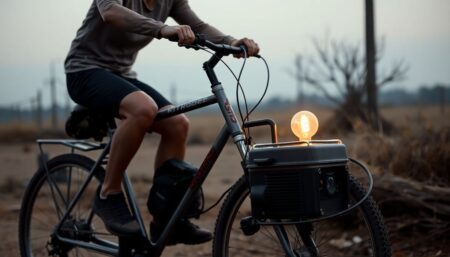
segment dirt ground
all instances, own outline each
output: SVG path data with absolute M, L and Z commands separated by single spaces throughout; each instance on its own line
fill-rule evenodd
M 0 207 L 0 225 L 2 232 L 0 239 L 0 256 L 19 256 L 18 243 L 18 215 L 25 186 L 37 168 L 37 145 L 30 143 L 17 143 L 15 144 L 0 144 L 0 180 L 1 184 Z M 234 145 L 228 143 L 204 185 L 205 198 L 207 206 L 215 202 L 225 190 L 229 188 L 243 173 L 239 163 L 240 158 Z M 155 153 L 156 139 L 146 139 L 140 150 L 133 160 L 127 172 L 135 183 L 135 191 L 147 224 L 150 218 L 145 205 L 152 175 L 153 159 Z M 211 256 L 212 248 L 212 242 L 196 246 L 177 245 L 165 249 L 163 256 L 187 257 L 200 256 Z M 209 149 L 207 145 L 190 145 L 187 154 L 187 160 L 195 165 L 199 165 Z M 194 223 L 213 231 L 217 215 L 220 207 L 216 207 L 211 211 L 203 215 Z M 69 151 L 62 146 L 51 146 L 45 148 L 50 157 Z M 427 256 L 444 256 L 441 251 L 433 251 L 426 255 L 407 255 L 399 254 L 393 256 L 404 257 Z M 88 153 L 91 157 L 95 158 L 96 154 Z
M 37 168 L 38 149 L 36 143 L 0 143 L 0 226 L 2 230 L 0 238 L 0 256 L 19 256 L 18 243 L 18 216 L 25 186 Z M 240 166 L 240 158 L 234 145 L 228 143 L 204 185 L 204 189 L 207 206 L 212 203 L 242 175 L 242 170 Z M 145 204 L 147 197 L 147 193 L 151 185 L 150 181 L 153 175 L 153 160 L 157 143 L 157 136 L 151 136 L 144 141 L 141 148 L 133 160 L 127 172 L 133 180 L 139 182 L 135 188 L 144 218 L 149 218 Z M 163 256 L 187 257 L 192 256 L 211 256 L 212 242 L 198 246 L 180 246 L 168 247 L 164 252 Z M 193 129 L 194 135 L 190 137 L 198 140 L 194 143 L 210 142 L 213 135 L 221 126 L 222 122 L 217 122 L 220 117 L 214 120 L 210 117 L 204 117 L 204 121 L 193 123 L 199 126 Z M 389 112 L 391 117 L 396 120 L 405 119 L 404 123 L 419 120 L 427 121 L 429 119 L 448 124 L 446 120 L 439 117 L 438 112 L 432 112 L 438 117 L 431 119 L 428 114 L 425 120 L 419 112 L 411 114 L 412 116 L 403 115 L 410 110 L 396 110 Z M 209 145 L 201 144 L 194 144 L 189 146 L 186 159 L 198 167 L 209 150 Z M 215 222 L 220 207 L 216 207 L 210 212 L 203 215 L 196 223 L 213 231 Z M 447 254 L 439 250 L 431 249 L 427 255 L 393 253 L 397 257 L 436 256 L 443 256 Z M 59 146 L 51 146 L 44 148 L 50 158 L 62 153 L 67 153 L 69 149 Z M 281 137 L 285 136 L 284 141 L 293 139 L 286 127 L 280 126 L 279 133 Z M 281 124 L 288 124 L 289 119 L 282 115 L 275 120 Z M 330 115 L 330 112 L 323 112 L 318 114 L 324 119 Z M 344 140 L 348 146 L 352 147 L 352 140 Z M 98 152 L 87 154 L 93 158 L 97 156 Z
M 0 256 L 19 256 L 18 247 L 18 216 L 24 187 L 35 171 L 37 166 L 37 156 L 38 150 L 37 145 L 28 143 L 26 144 L 4 144 L 0 145 L 0 180 L 3 187 L 0 197 L 1 201 L 0 206 L 0 226 L 2 229 L 2 236 L 0 236 Z M 207 205 L 212 203 L 235 181 L 242 175 L 237 150 L 233 144 L 227 145 L 211 173 L 204 185 L 204 189 Z M 144 178 L 150 179 L 153 175 L 153 157 L 155 153 L 156 140 L 151 139 L 145 140 L 140 150 L 133 160 L 127 172 L 133 180 Z M 186 253 L 186 246 L 180 246 L 168 247 L 165 251 L 163 256 L 210 256 L 212 247 L 211 243 L 207 243 L 199 246 L 189 246 L 189 254 Z M 209 149 L 209 146 L 199 145 L 194 145 L 189 147 L 186 159 L 198 167 Z M 218 211 L 218 206 L 216 208 L 202 216 L 196 223 L 213 231 L 216 216 Z M 151 185 L 145 188 L 145 184 L 140 183 L 135 189 L 139 198 L 138 201 L 142 203 L 141 210 L 143 213 L 147 213 L 145 204 L 146 198 L 146 194 L 141 192 L 147 192 Z M 50 157 L 57 155 L 68 151 L 63 147 L 57 146 L 45 147 Z M 88 154 L 95 158 L 97 154 Z M 7 186 L 7 182 L 11 187 Z

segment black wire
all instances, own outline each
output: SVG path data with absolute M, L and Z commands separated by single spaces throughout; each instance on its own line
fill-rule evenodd
M 260 56 L 259 59 L 260 57 L 263 61 L 266 67 L 267 72 L 267 76 L 266 85 L 263 93 L 258 101 L 250 111 L 248 114 L 249 115 L 258 107 L 264 98 L 268 90 L 269 85 L 270 81 L 270 71 L 268 65 L 266 61 L 263 57 Z
M 370 195 L 373 189 L 373 185 L 374 183 L 372 175 L 370 171 L 367 166 L 363 163 L 352 158 L 348 158 L 350 162 L 352 162 L 359 166 L 368 178 L 369 185 L 364 196 L 358 201 L 351 206 L 346 209 L 336 213 L 324 216 L 318 218 L 306 219 L 295 221 L 279 221 L 259 222 L 257 219 L 257 223 L 264 225 L 287 225 L 296 224 L 311 223 L 320 221 L 333 218 L 347 214 L 362 204 L 363 204 Z
M 262 59 L 265 64 L 267 72 L 267 79 L 265 88 L 263 93 L 258 101 L 249 111 L 248 109 L 248 105 L 246 97 L 245 92 L 240 81 L 246 62 L 247 57 L 247 53 L 244 48 L 244 60 L 242 65 L 238 77 L 236 75 L 226 62 L 221 59 L 220 60 L 231 73 L 235 79 L 237 83 L 236 88 L 236 99 L 239 113 L 242 123 L 242 127 L 247 119 L 249 120 L 250 115 L 260 104 L 264 98 L 267 92 L 270 81 L 270 73 L 268 65 L 266 61 L 263 57 L 259 56 L 258 58 Z M 209 211 L 220 203 L 220 202 L 224 197 L 231 189 L 231 187 L 227 189 L 213 205 L 204 210 L 204 199 L 203 202 L 202 210 L 199 215 L 201 215 Z M 238 93 L 240 88 L 243 96 L 246 112 L 246 117 L 243 116 L 242 111 L 240 107 L 239 94 Z M 243 130 L 246 138 L 250 139 L 250 128 L 247 128 L 247 134 L 243 128 Z M 215 54 L 202 46 L 200 49 L 212 55 Z M 247 149 L 244 159 L 245 161 L 249 149 Z M 249 148 L 249 145 L 246 146 Z
M 247 53 L 245 48 L 242 48 L 244 53 L 244 60 L 242 65 L 237 79 L 236 92 L 236 98 L 238 109 L 242 123 L 242 128 L 246 137 L 246 138 L 250 139 L 250 128 L 247 128 L 247 132 L 246 134 L 244 125 L 245 123 L 249 118 L 248 103 L 246 97 L 245 92 L 240 82 L 243 71 L 244 68 L 246 63 L 247 57 Z M 239 98 L 239 88 L 244 98 L 245 109 L 246 113 L 245 118 L 244 117 L 241 110 Z
M 257 57 L 261 59 L 262 59 L 266 67 L 267 73 L 267 78 L 265 88 L 263 93 L 258 101 L 253 107 L 247 115 L 249 116 L 260 104 L 264 98 L 268 90 L 269 85 L 270 81 L 270 70 L 266 61 L 262 56 Z M 245 161 L 247 158 L 247 156 L 249 152 L 249 145 L 245 154 L 244 159 Z M 250 117 L 245 117 L 248 118 Z
M 214 204 L 209 207 L 205 210 L 203 210 L 204 206 L 204 202 L 203 205 L 202 209 L 199 215 L 201 215 L 209 211 L 220 203 L 220 202 L 225 196 L 232 188 L 233 187 L 231 187 L 227 189 Z
M 239 114 L 242 124 L 242 126 L 245 122 L 244 116 L 241 109 L 239 98 L 238 89 L 240 89 L 242 93 L 245 105 L 246 110 L 246 114 L 245 116 L 248 120 L 249 115 L 248 108 L 247 99 L 241 83 L 240 82 L 241 76 L 246 63 L 247 55 L 246 51 L 244 48 L 244 53 L 245 57 L 238 76 L 236 76 L 236 75 L 226 62 L 221 59 L 220 60 L 226 67 L 228 69 L 235 79 L 237 83 L 236 88 L 236 98 L 238 109 Z M 214 53 L 205 48 L 200 48 L 203 50 L 208 53 L 212 55 L 214 55 Z M 248 135 L 245 130 L 244 128 L 243 131 L 245 135 L 248 139 L 250 135 L 249 136 L 250 131 L 248 127 Z
M 245 59 L 244 57 L 243 63 L 240 70 L 239 74 L 237 78 L 235 78 L 237 83 L 236 86 L 235 96 L 236 98 L 238 110 L 242 123 L 244 123 L 243 117 L 244 117 L 241 110 L 239 98 L 239 88 L 242 93 L 243 96 L 246 109 L 246 112 L 248 112 L 248 108 L 246 98 L 245 93 L 242 86 L 241 85 L 240 81 L 242 74 L 244 68 L 246 63 L 246 53 L 245 49 L 243 49 L 244 51 Z
M 246 63 L 247 54 L 244 48 L 245 58 L 238 77 L 236 75 L 228 65 L 226 62 L 221 59 L 220 60 L 227 68 L 234 77 L 237 82 L 236 91 L 236 97 L 238 108 L 239 113 L 243 126 L 245 121 L 249 119 L 250 115 L 255 111 L 265 97 L 270 83 L 270 70 L 268 66 L 267 62 L 262 56 L 258 56 L 258 58 L 262 59 L 266 67 L 267 73 L 267 78 L 265 88 L 263 93 L 255 105 L 248 112 L 248 108 L 246 96 L 242 86 L 240 82 L 241 74 L 242 76 L 243 69 Z M 243 96 L 246 109 L 246 115 L 244 118 L 241 110 L 238 92 L 239 87 Z M 250 128 L 247 128 L 247 134 L 243 128 L 246 138 L 250 138 Z M 201 49 L 213 55 L 214 53 L 203 47 Z

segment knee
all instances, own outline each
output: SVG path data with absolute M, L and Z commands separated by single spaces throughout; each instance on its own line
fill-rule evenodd
M 169 136 L 180 138 L 180 137 L 184 138 L 188 136 L 187 135 L 189 130 L 189 120 L 186 116 L 182 114 L 183 115 L 177 115 L 176 117 L 172 118 L 171 122 L 167 124 L 164 135 L 165 134 Z
M 121 103 L 120 109 L 120 113 L 124 120 L 131 122 L 135 124 L 144 130 L 148 130 L 152 124 L 158 110 L 156 103 L 148 96 L 140 92 L 136 92 L 127 96 Z
M 158 106 L 157 108 L 156 104 L 149 103 L 147 104 L 141 105 L 134 110 L 133 111 L 130 118 L 134 120 L 139 126 L 146 130 L 148 130 L 151 126 L 158 111 Z

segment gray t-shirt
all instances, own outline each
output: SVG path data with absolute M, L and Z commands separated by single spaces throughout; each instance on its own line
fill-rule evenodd
M 65 72 L 70 73 L 95 68 L 101 68 L 117 72 L 126 77 L 135 78 L 137 74 L 131 69 L 136 58 L 138 51 L 151 42 L 153 38 L 157 38 L 162 27 L 167 26 L 163 24 L 169 16 L 175 19 L 177 23 L 190 26 L 194 32 L 204 34 L 207 39 L 217 43 L 225 43 L 229 44 L 234 38 L 230 36 L 227 36 L 215 28 L 203 22 L 192 10 L 188 4 L 188 0 L 155 0 L 153 8 L 147 7 L 143 0 L 94 0 L 88 12 L 86 17 L 76 35 L 65 61 Z M 136 24 L 133 28 L 127 31 L 116 28 L 109 24 L 105 23 L 101 15 L 115 4 L 119 4 L 139 14 L 129 18 L 132 19 L 131 24 Z

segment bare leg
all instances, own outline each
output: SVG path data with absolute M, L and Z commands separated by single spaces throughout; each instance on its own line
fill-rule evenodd
M 189 121 L 185 115 L 178 115 L 155 123 L 151 130 L 161 134 L 161 139 L 157 154 L 155 161 L 155 170 L 161 166 L 165 161 L 174 158 L 180 160 L 184 159 L 186 148 L 186 141 L 189 128 Z M 195 244 L 200 244 L 212 240 L 212 233 L 209 231 L 198 227 L 185 218 L 181 218 L 176 224 L 174 228 L 175 231 L 172 234 L 167 240 L 167 245 L 173 245 L 178 243 Z M 163 216 L 158 217 L 158 213 L 153 213 L 153 220 L 150 226 L 151 239 L 154 241 L 158 239 L 165 226 L 168 217 L 164 218 Z M 164 109 L 172 107 L 167 105 Z
M 110 193 L 121 191 L 121 185 L 123 174 L 141 144 L 145 134 L 151 126 L 157 111 L 157 106 L 153 99 L 141 91 L 137 91 L 127 95 L 122 101 L 121 100 L 119 114 L 123 120 L 116 130 L 112 140 L 112 144 L 109 156 L 109 160 L 107 166 L 107 170 L 101 193 L 102 196 L 106 196 Z
M 185 115 L 181 114 L 155 123 L 151 130 L 156 131 L 154 132 L 161 134 L 161 139 L 156 156 L 155 161 L 155 170 L 163 164 L 166 160 L 173 159 L 183 160 L 185 155 L 186 149 L 186 144 L 187 136 L 189 128 L 189 121 Z M 161 110 L 167 109 L 173 106 L 165 106 Z

